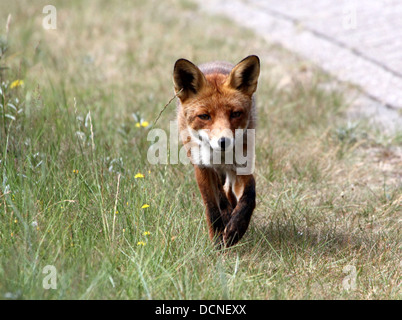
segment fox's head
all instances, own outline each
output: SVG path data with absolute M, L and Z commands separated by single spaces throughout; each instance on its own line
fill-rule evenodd
M 254 128 L 254 114 L 253 95 L 256 90 L 260 69 L 260 62 L 257 56 L 253 55 L 247 57 L 233 67 L 226 63 L 217 62 L 209 64 L 207 68 L 198 67 L 186 59 L 180 59 L 175 63 L 173 76 L 175 91 L 180 101 L 181 108 L 179 116 L 182 128 L 188 130 L 193 139 L 199 139 L 199 143 L 207 143 L 213 151 L 224 151 L 234 146 L 235 129 L 243 129 Z

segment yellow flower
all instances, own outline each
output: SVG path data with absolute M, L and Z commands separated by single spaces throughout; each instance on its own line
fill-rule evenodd
M 144 231 L 146 232 L 143 232 L 144 237 L 145 236 L 150 235 L 150 232 L 148 231 Z
M 147 121 L 142 121 L 141 119 L 141 122 L 138 122 L 134 125 L 138 128 L 143 127 L 147 127 L 149 126 L 149 122 Z
M 115 214 L 118 214 L 120 212 L 116 211 Z
M 147 244 L 145 242 L 141 241 L 140 241 L 136 244 L 139 246 L 144 246 Z
M 22 80 L 16 80 L 12 82 L 10 86 L 11 89 L 17 87 L 22 86 L 24 85 L 24 81 Z
M 145 204 L 140 208 L 144 209 L 150 207 L 150 205 L 146 204 Z
M 137 173 L 134 178 L 136 179 L 139 178 L 144 178 L 144 175 L 140 173 Z

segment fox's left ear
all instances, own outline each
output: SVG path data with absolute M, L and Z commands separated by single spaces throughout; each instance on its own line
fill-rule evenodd
M 258 57 L 253 55 L 247 57 L 241 61 L 233 68 L 226 81 L 227 85 L 240 91 L 250 96 L 256 91 L 257 87 L 258 79 L 260 71 L 260 61 Z

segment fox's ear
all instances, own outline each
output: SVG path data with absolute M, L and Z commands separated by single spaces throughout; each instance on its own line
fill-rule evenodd
M 244 93 L 250 96 L 256 91 L 257 87 L 258 79 L 260 71 L 260 61 L 258 57 L 253 55 L 247 57 L 241 61 L 233 68 L 226 81 L 227 85 Z
M 183 101 L 195 94 L 206 84 L 206 80 L 204 75 L 196 65 L 189 61 L 185 59 L 178 59 L 175 64 L 173 74 L 173 78 L 175 91 L 181 101 Z

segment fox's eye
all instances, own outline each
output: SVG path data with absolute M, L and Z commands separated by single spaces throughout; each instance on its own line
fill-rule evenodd
M 240 111 L 236 111 L 238 112 L 232 112 L 231 114 L 231 118 L 237 118 L 241 116 L 242 114 L 242 112 Z
M 207 120 L 211 119 L 210 115 L 208 114 L 202 114 L 197 116 L 199 117 L 199 118 L 203 120 Z

